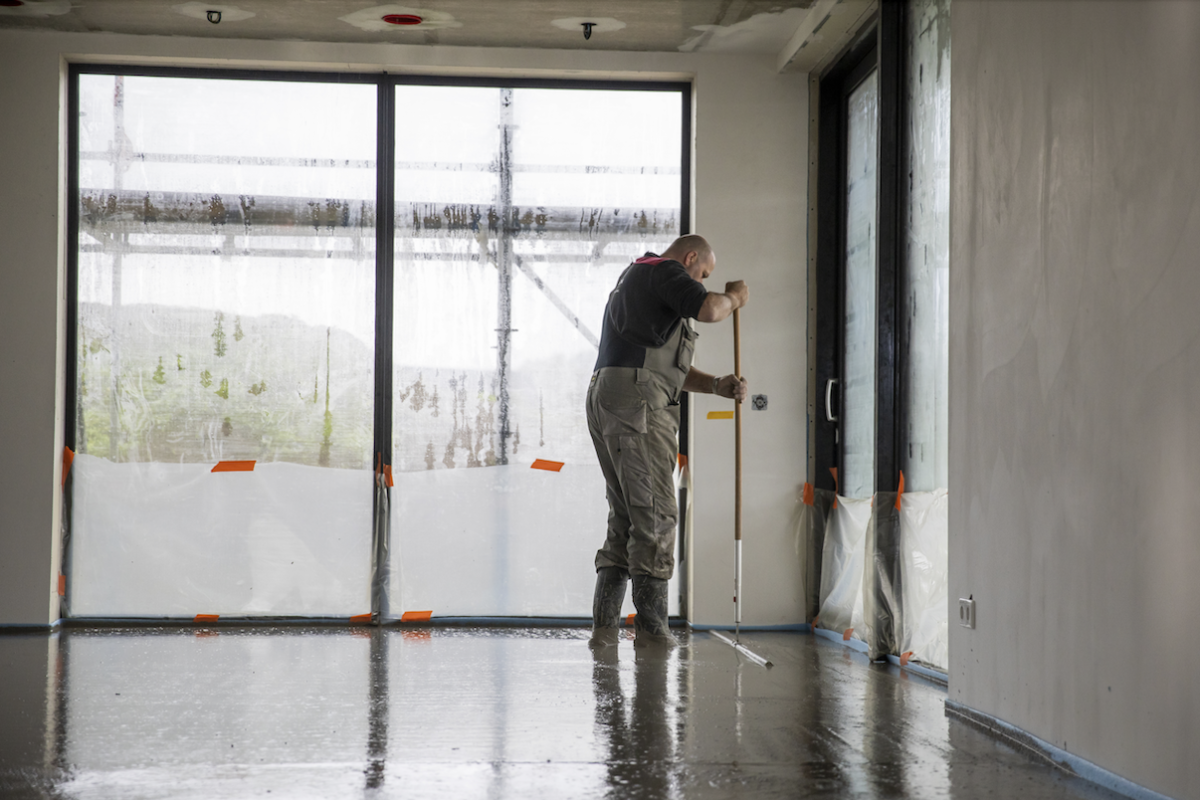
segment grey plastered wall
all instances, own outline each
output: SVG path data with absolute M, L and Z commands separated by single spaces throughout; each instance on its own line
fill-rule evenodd
M 1172 796 L 1200 798 L 1200 692 L 1193 677 L 1200 653 L 1195 621 L 1200 608 L 1200 278 L 1200 4 L 1189 2 L 955 2 L 952 7 L 950 478 L 950 599 L 975 595 L 978 629 L 950 628 L 950 698 L 1019 727 L 1135 782 Z
M 56 617 L 54 587 L 61 431 L 65 290 L 60 249 L 64 233 L 61 89 L 63 63 L 71 61 L 293 69 L 416 72 L 440 74 L 694 80 L 693 229 L 708 235 L 720 255 L 712 286 L 720 290 L 728 278 L 745 278 L 752 286 L 752 304 L 747 310 L 744 372 L 771 398 L 769 411 L 747 414 L 747 581 L 754 586 L 744 613 L 747 624 L 803 623 L 802 591 L 790 523 L 805 464 L 805 222 L 807 131 L 807 75 L 777 73 L 774 53 L 755 56 L 713 54 L 599 52 L 231 40 L 0 31 L 0 75 L 21 77 L 0 84 L 0 331 L 6 339 L 0 364 L 0 441 L 5 449 L 0 478 L 0 623 L 45 623 Z M 704 423 L 709 405 L 697 403 L 692 443 L 696 506 L 692 529 L 692 621 L 732 624 L 733 544 L 732 423 Z M 730 323 L 703 327 L 696 364 L 711 371 L 733 371 Z M 589 564 L 595 552 L 590 549 L 579 556 Z

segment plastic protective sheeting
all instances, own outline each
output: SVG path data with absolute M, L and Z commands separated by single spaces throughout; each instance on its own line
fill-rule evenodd
M 370 611 L 372 489 L 370 472 L 277 463 L 257 464 L 253 471 L 213 473 L 211 464 L 117 463 L 86 454 L 77 456 L 72 467 L 74 518 L 69 576 L 72 617 L 194 617 L 197 613 L 242 616 L 350 616 Z
M 876 661 L 888 654 L 898 654 L 898 630 L 901 625 L 904 611 L 898 597 L 901 582 L 900 549 L 901 530 L 900 513 L 896 506 L 897 493 L 893 492 L 881 492 L 874 495 L 871 515 L 866 535 L 863 584 L 864 611 L 863 640 L 867 643 L 869 656 Z
M 596 572 L 589 556 L 596 550 L 595 520 L 605 520 L 607 512 L 603 480 L 598 471 L 585 466 L 568 465 L 558 472 L 536 469 L 526 464 L 485 468 L 395 473 L 392 494 L 392 535 L 403 550 L 389 594 L 392 614 L 430 610 L 437 616 L 560 616 L 564 607 L 589 616 Z
M 912 652 L 911 658 L 942 669 L 948 666 L 948 493 L 944 488 L 929 492 L 904 493 L 900 513 L 900 541 L 903 618 L 900 628 L 899 649 L 901 653 Z
M 864 569 L 867 528 L 870 522 L 872 501 L 868 499 L 854 499 L 838 496 L 835 508 L 831 509 L 826 520 L 824 542 L 821 560 L 821 581 L 819 623 L 820 627 L 840 632 L 852 629 L 854 638 L 862 639 L 864 605 L 862 588 Z

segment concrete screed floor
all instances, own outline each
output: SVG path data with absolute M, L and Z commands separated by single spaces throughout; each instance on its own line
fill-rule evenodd
M 676 632 L 680 646 L 665 656 L 636 651 L 629 637 L 605 655 L 593 657 L 583 629 L 441 628 L 415 629 L 260 628 L 144 629 L 69 629 L 57 634 L 0 636 L 0 686 L 8 686 L 9 708 L 0 712 L 0 797 L 111 798 L 733 798 L 845 797 L 850 798 L 1108 798 L 1117 796 L 1059 771 L 944 715 L 944 688 L 894 667 L 869 664 L 863 654 L 805 633 L 743 633 L 742 642 L 776 664 L 768 672 L 709 634 Z

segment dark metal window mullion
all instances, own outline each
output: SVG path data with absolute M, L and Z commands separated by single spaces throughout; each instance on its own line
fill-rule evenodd
M 898 485 L 900 465 L 900 355 L 898 345 L 899 313 L 902 306 L 899 293 L 901 271 L 903 194 L 900 167 L 902 67 L 902 23 L 903 3 L 885 1 L 881 5 L 878 29 L 878 69 L 879 91 L 876 296 L 877 300 L 875 463 L 875 491 L 894 491 Z
M 386 590 L 390 563 L 390 489 L 386 484 L 382 468 L 392 463 L 394 266 L 395 84 L 390 80 L 382 79 L 377 84 L 376 235 L 374 443 L 377 482 L 373 512 L 373 538 L 371 611 L 376 621 L 381 622 L 388 613 Z

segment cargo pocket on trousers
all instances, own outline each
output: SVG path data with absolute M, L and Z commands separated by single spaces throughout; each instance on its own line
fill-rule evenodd
M 632 434 L 645 434 L 647 430 L 647 404 L 643 401 L 639 401 L 634 404 L 626 405 L 608 405 L 601 401 L 601 433 L 606 436 L 622 436 Z
M 618 442 L 620 478 L 623 492 L 630 507 L 652 508 L 654 504 L 654 496 L 649 469 L 645 453 L 643 436 L 617 436 Z

